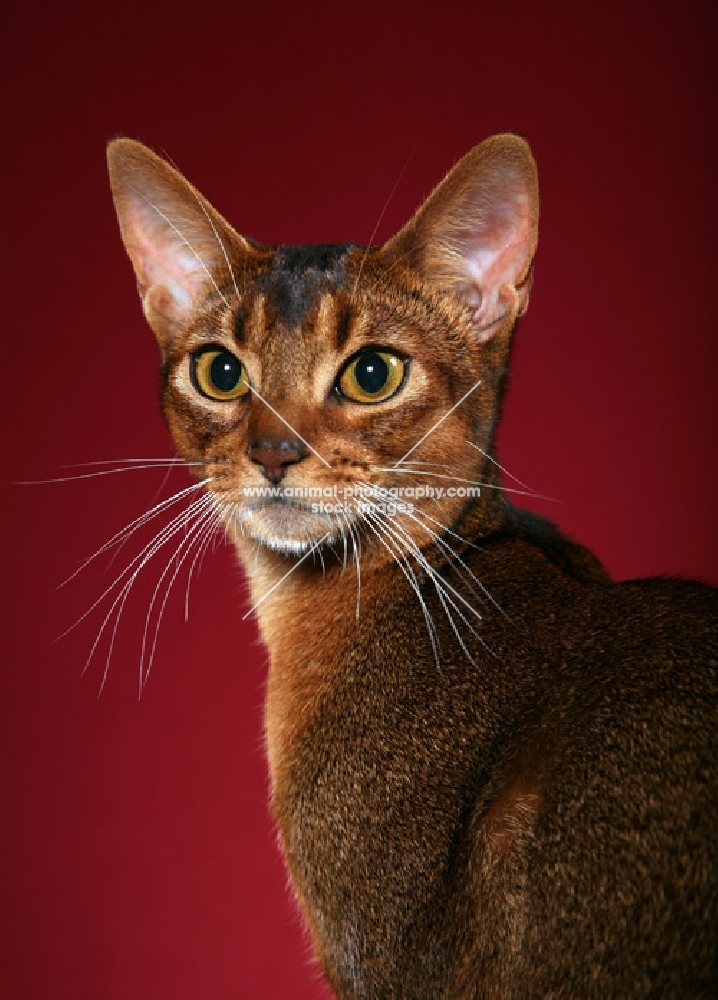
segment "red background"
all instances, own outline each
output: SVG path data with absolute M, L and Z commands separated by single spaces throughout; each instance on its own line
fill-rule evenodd
M 104 144 L 115 133 L 129 134 L 166 153 L 240 229 L 265 242 L 367 241 L 407 158 L 411 157 L 375 239 L 394 231 L 458 156 L 494 130 L 517 129 L 533 142 L 542 181 L 542 229 L 532 307 L 519 332 L 501 442 L 501 459 L 514 474 L 557 501 L 543 506 L 564 528 L 596 550 L 617 578 L 662 573 L 718 579 L 715 374 L 716 222 L 715 3 L 648 3 L 182 4 L 6 4 L 3 59 L 3 349 L 3 657 L 1 674 L 2 906 L 0 994 L 5 999 L 316 998 L 324 996 L 287 893 L 269 819 L 260 728 L 265 664 L 232 555 L 221 547 L 193 586 L 191 621 L 182 623 L 182 585 L 170 601 L 149 685 L 136 700 L 138 653 L 148 600 L 164 560 L 126 608 L 103 695 L 98 699 L 104 652 L 79 676 L 102 617 L 97 613 L 57 645 L 51 641 L 90 605 L 113 577 L 94 564 L 63 591 L 53 588 L 88 554 L 152 502 L 163 475 L 141 472 L 55 485 L 16 486 L 19 480 L 52 477 L 66 463 L 171 454 L 157 404 L 157 358 L 116 228 L 105 175 Z M 128 544 L 116 566 L 139 551 Z

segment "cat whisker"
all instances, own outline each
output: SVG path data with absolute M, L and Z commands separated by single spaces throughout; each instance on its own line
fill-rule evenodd
M 161 468 L 165 465 L 171 468 L 178 467 L 175 463 L 166 463 L 155 462 L 148 464 L 142 464 L 128 465 L 70 476 L 56 477 L 38 480 L 17 481 L 15 485 L 43 485 L 63 483 L 96 478 L 127 472 Z M 97 463 L 86 463 L 89 465 Z
M 403 463 L 405 459 L 437 429 L 482 383 L 481 378 L 441 417 L 435 423 L 405 454 L 393 467 L 396 468 Z
M 202 465 L 207 464 L 205 460 L 186 460 L 178 457 L 170 456 L 165 457 L 144 457 L 123 459 L 103 460 L 98 460 L 80 463 L 70 463 L 59 467 L 64 469 L 100 466 L 119 466 L 138 463 L 146 464 L 155 463 L 161 465 L 169 464 L 180 466 Z
M 537 497 L 542 497 L 539 493 L 531 487 L 524 483 L 500 464 L 497 460 L 487 453 L 477 445 L 466 438 L 465 443 L 478 451 L 485 458 L 495 466 L 506 476 L 527 490 Z
M 329 518 L 336 523 L 336 530 L 338 533 L 338 537 L 334 534 L 327 543 L 327 547 L 341 565 L 342 566 L 341 575 L 343 575 L 346 569 L 347 553 L 346 535 L 344 525 L 338 513 L 335 513 Z M 341 555 L 336 546 L 339 542 L 343 543 L 343 556 Z
M 404 529 L 398 522 L 398 516 L 408 516 L 424 530 L 449 560 L 450 566 L 456 559 L 502 614 L 502 610 L 460 556 L 435 532 L 413 515 L 405 511 L 397 514 L 397 518 L 390 518 L 392 527 L 401 533 L 405 541 L 411 548 L 415 556 L 430 577 L 436 582 L 436 571 L 430 565 L 411 534 Z M 437 577 L 478 619 L 482 617 L 443 577 Z M 478 596 L 459 570 L 453 567 L 462 581 L 477 598 Z M 486 646 L 481 637 L 477 635 L 482 644 Z M 377 490 L 377 495 L 381 497 L 381 491 Z M 369 484 L 359 484 L 366 488 Z M 380 511 L 376 510 L 377 517 Z M 457 607 L 457 612 L 461 613 Z
M 461 570 L 456 567 L 457 562 L 478 587 L 481 583 L 459 554 L 435 531 L 421 521 L 419 517 L 404 510 L 400 515 L 408 517 L 427 533 L 433 543 L 445 557 L 450 568 L 454 570 L 462 581 L 468 588 L 474 598 L 481 600 L 480 596 L 474 589 L 471 583 L 465 579 Z M 435 523 L 440 524 L 435 519 L 431 519 Z
M 430 565 L 418 548 L 412 536 L 401 528 L 394 519 L 388 519 L 385 514 L 384 520 L 391 523 L 386 525 L 392 533 L 403 540 L 426 573 L 433 585 L 452 629 L 464 653 L 475 668 L 479 669 L 465 644 L 463 639 L 456 626 L 449 605 L 453 608 L 465 625 L 480 642 L 481 638 L 445 589 L 446 582 Z
M 232 308 L 219 287 L 213 275 L 201 257 L 194 248 L 186 237 L 170 219 L 162 212 L 160 208 L 156 205 L 141 192 L 134 188 L 130 188 L 133 192 L 144 200 L 167 224 L 184 243 L 195 257 L 205 272 L 218 295 L 227 309 L 236 317 L 236 312 Z
M 346 568 L 348 556 L 347 551 L 347 539 L 351 540 L 353 554 L 357 575 L 357 598 L 355 616 L 356 620 L 359 620 L 361 586 L 360 563 L 359 564 L 360 551 L 359 525 L 352 520 L 346 513 L 338 513 L 336 517 L 341 526 L 342 537 L 344 541 L 344 562 L 342 573 L 343 574 Z
M 346 570 L 348 555 L 348 548 L 346 526 L 345 522 L 338 515 L 337 520 L 340 526 L 341 533 L 341 537 L 343 544 L 343 563 L 342 574 Z
M 190 513 L 197 514 L 211 501 L 211 497 L 204 495 L 172 520 L 142 551 L 123 571 L 103 594 L 74 625 L 63 634 L 64 635 L 76 627 L 114 588 L 137 564 L 137 567 L 119 591 L 102 623 L 82 671 L 82 676 L 86 672 L 113 613 L 117 610 L 102 680 L 98 694 L 102 693 L 109 669 L 115 639 L 124 608 L 134 583 L 143 569 L 159 550 L 186 525 L 186 521 Z
M 201 571 L 204 557 L 209 547 L 217 535 L 226 533 L 226 525 L 225 518 L 233 505 L 228 504 L 217 510 L 217 516 L 210 531 L 205 536 L 199 546 L 189 570 L 185 594 L 184 617 L 186 623 L 189 619 L 189 598 L 191 582 L 196 568 L 198 575 Z
M 504 611 L 458 553 L 445 541 L 443 537 L 423 523 L 414 512 L 405 511 L 398 512 L 398 516 L 405 516 L 414 521 L 426 532 L 445 555 L 449 563 L 461 578 L 461 574 L 453 563 L 458 562 L 482 591 L 487 599 L 508 619 Z M 446 525 L 431 515 L 417 504 L 413 504 L 413 510 L 439 528 L 444 535 L 448 535 L 456 539 L 460 543 L 481 552 L 481 547 L 465 539 Z M 463 580 L 477 599 L 479 595 L 474 592 L 472 586 Z
M 371 472 L 388 472 L 405 473 L 446 480 L 487 489 L 492 489 L 521 496 L 528 496 L 549 501 L 556 502 L 553 498 L 530 491 L 516 489 L 483 481 L 475 481 L 451 475 L 424 471 L 417 469 L 402 469 L 395 466 L 390 467 L 372 467 Z
M 448 620 L 464 653 L 475 668 L 480 669 L 468 650 L 457 628 L 446 602 L 454 609 L 466 626 L 484 647 L 488 650 L 489 648 L 453 600 L 446 590 L 450 591 L 480 620 L 482 616 L 430 565 L 410 534 L 403 529 L 393 518 L 390 523 L 393 531 L 400 536 L 409 547 L 417 561 L 422 567 L 433 584 L 444 609 Z
M 440 655 L 440 644 L 433 620 L 424 599 L 416 576 L 401 548 L 394 541 L 393 546 L 382 536 L 381 529 L 384 527 L 378 517 L 368 510 L 363 510 L 362 515 L 365 525 L 372 531 L 379 541 L 386 549 L 399 567 L 418 599 L 423 612 L 437 667 L 441 674 Z
M 360 266 L 351 296 L 352 301 L 355 299 L 357 290 L 368 254 L 372 248 L 372 244 L 384 216 L 403 177 L 416 149 L 416 144 L 409 154 L 389 195 L 382 209 L 375 225 L 363 254 Z
M 451 465 L 444 463 L 435 463 L 416 460 L 409 460 L 407 461 L 402 461 L 402 465 L 417 466 L 421 466 L 431 468 L 440 468 L 455 471 L 457 471 L 457 466 L 453 464 Z
M 359 620 L 360 615 L 361 593 L 361 571 L 360 567 L 361 547 L 361 537 L 358 525 L 353 524 L 351 520 L 347 517 L 347 522 L 352 541 L 354 558 L 357 578 L 357 596 L 355 614 L 355 620 Z
M 74 572 L 58 585 L 58 590 L 64 587 L 80 574 L 89 564 L 116 544 L 123 543 L 134 533 L 157 516 L 168 507 L 172 506 L 191 493 L 200 489 L 213 480 L 211 476 L 176 493 L 157 504 L 114 535 L 90 556 L 84 560 Z
M 414 538 L 409 531 L 399 524 L 398 517 L 393 518 L 379 512 L 378 511 L 377 516 L 381 516 L 394 533 L 401 537 L 410 550 L 427 574 L 433 578 L 437 571 L 431 566 Z M 437 535 L 421 524 L 420 526 L 429 534 L 433 536 L 434 540 L 441 541 Z M 444 546 L 452 558 L 456 554 L 448 546 Z M 470 608 L 478 618 L 482 617 L 475 609 Z M 443 578 L 436 576 L 444 584 Z M 462 582 L 466 582 L 462 577 Z
M 436 544 L 446 556 L 449 564 L 477 599 L 481 599 L 471 586 L 462 575 L 461 571 L 457 570 L 455 565 L 456 561 L 480 589 L 484 595 L 508 621 L 512 621 L 509 617 L 459 554 L 455 552 L 441 536 L 426 526 L 412 513 L 405 511 L 400 516 L 407 516 L 421 525 L 423 529 L 429 533 Z M 465 542 L 458 534 L 448 529 L 421 508 L 415 505 L 414 510 L 460 541 Z M 476 549 L 481 549 L 473 543 L 465 543 Z
M 421 244 L 417 244 L 397 257 L 390 266 L 383 271 L 381 277 L 373 284 L 369 290 L 370 294 L 374 292 L 384 279 L 398 266 L 405 260 L 415 254 L 417 250 L 421 251 L 427 246 L 426 242 Z
M 421 515 L 425 517 L 438 527 L 445 534 L 454 538 L 461 544 L 480 552 L 484 549 L 479 545 L 466 539 L 442 522 L 432 516 L 417 504 L 414 504 L 414 510 L 418 510 Z M 445 513 L 436 499 L 437 498 L 430 498 L 438 505 L 443 514 Z
M 208 510 L 202 513 L 182 540 L 168 562 L 159 579 L 152 596 L 148 609 L 143 634 L 139 668 L 139 695 L 148 679 L 153 661 L 161 623 L 172 587 L 184 563 L 197 543 L 201 543 L 204 533 L 215 526 L 217 514 L 212 503 Z M 146 669 L 143 673 L 149 624 L 154 606 L 163 581 L 174 561 L 175 568 L 169 581 L 156 618 L 154 634 Z M 180 557 L 183 547 L 185 552 Z
M 205 500 L 204 496 L 194 501 L 187 510 L 175 516 L 142 550 L 139 555 L 135 557 L 85 612 L 72 625 L 59 635 L 55 641 L 59 641 L 76 628 L 114 589 L 133 569 L 137 563 L 141 563 L 145 555 L 152 550 L 151 554 L 174 534 L 181 529 L 182 520 L 186 517 L 188 511 L 198 510 Z
M 222 253 L 237 296 L 238 303 L 241 302 L 241 297 L 233 270 L 232 269 L 227 252 L 213 221 L 204 204 L 195 189 L 191 187 L 192 192 L 203 213 L 208 221 Z

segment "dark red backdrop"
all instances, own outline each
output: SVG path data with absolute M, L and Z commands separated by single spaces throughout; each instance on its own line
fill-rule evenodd
M 169 454 L 157 403 L 156 354 L 117 233 L 105 177 L 104 142 L 123 132 L 165 151 L 241 229 L 266 242 L 366 241 L 408 156 L 412 156 L 376 237 L 393 231 L 457 157 L 491 131 L 514 128 L 530 137 L 539 163 L 543 198 L 542 231 L 532 308 L 520 331 L 501 441 L 502 460 L 513 473 L 558 501 L 544 506 L 572 534 L 595 549 L 617 577 L 672 572 L 718 580 L 716 509 L 716 222 L 715 18 L 710 3 L 632 3 L 255 4 L 190 4 L 16 5 L 5 16 L 2 241 L 7 281 L 3 304 L 4 569 L 2 690 L 2 995 L 7 1000 L 323 997 L 285 887 L 268 813 L 260 728 L 264 664 L 239 573 L 226 549 L 208 561 L 193 590 L 191 622 L 183 624 L 181 593 L 171 599 L 149 684 L 139 704 L 136 695 L 138 653 L 149 589 L 127 604 L 104 694 L 97 700 L 104 656 L 79 675 L 101 619 L 96 615 L 56 645 L 51 640 L 87 608 L 111 578 L 98 565 L 59 593 L 52 589 L 86 554 L 152 502 L 162 477 L 147 471 L 60 485 L 22 486 L 11 482 L 55 475 L 64 463 Z M 138 551 L 127 545 L 116 566 Z

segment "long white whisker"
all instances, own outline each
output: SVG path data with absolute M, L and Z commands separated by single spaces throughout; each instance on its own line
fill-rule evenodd
M 197 201 L 212 229 L 214 235 L 219 245 L 225 260 L 230 277 L 232 281 L 237 298 L 239 303 L 241 298 L 234 273 L 233 273 L 225 247 L 218 233 L 213 221 L 204 204 L 196 191 L 192 187 L 192 191 Z
M 404 528 L 399 524 L 397 519 L 391 518 L 387 515 L 382 515 L 387 527 L 396 537 L 401 539 L 414 557 L 434 583 L 435 587 L 437 579 L 442 586 L 447 583 L 428 562 L 412 535 Z M 464 621 L 466 621 L 460 611 L 455 605 L 453 601 L 450 602 L 454 606 Z M 467 626 L 476 634 L 470 623 L 466 622 Z M 478 612 L 474 611 L 477 617 L 481 618 Z M 449 550 L 453 555 L 453 550 Z
M 410 586 L 415 593 L 422 607 L 433 652 L 438 671 L 441 673 L 441 651 L 433 620 L 424 600 L 412 569 L 408 563 L 404 565 L 402 558 L 381 534 L 379 526 L 368 520 L 364 523 L 373 533 L 398 565 Z
M 477 619 L 481 620 L 482 616 L 463 596 L 456 591 L 448 581 L 441 577 L 442 584 L 451 591 L 454 596 L 463 603 L 466 607 Z M 408 533 L 404 532 L 407 539 L 410 540 L 415 549 L 415 556 L 427 573 L 436 573 L 429 564 L 424 555 Z M 395 527 L 399 527 L 396 521 L 392 521 Z
M 96 460 L 87 462 L 66 464 L 58 467 L 64 469 L 90 467 L 97 466 L 117 466 L 136 463 L 156 463 L 160 465 L 169 464 L 175 464 L 179 466 L 188 465 L 202 465 L 206 464 L 206 460 L 199 460 L 193 461 L 171 456 L 165 457 L 145 457 L 105 460 Z
M 146 614 L 145 626 L 143 632 L 140 659 L 140 675 L 142 679 L 142 671 L 145 658 L 148 632 L 153 609 L 164 580 L 174 562 L 175 570 L 166 591 L 159 615 L 152 648 L 153 652 L 163 610 L 174 580 L 197 537 L 207 525 L 215 517 L 215 512 L 212 497 L 207 495 L 207 503 L 192 513 L 198 515 L 191 527 L 187 530 L 187 517 L 184 521 L 185 534 L 171 555 L 155 586 Z M 180 558 L 183 549 L 187 550 Z M 150 664 L 153 659 L 150 655 Z
M 162 219 L 166 222 L 185 244 L 195 257 L 206 273 L 219 296 L 228 310 L 234 315 L 234 311 L 231 307 L 205 263 L 189 241 L 164 213 L 149 199 L 141 192 L 136 189 L 132 189 L 134 193 L 142 197 L 145 202 L 159 214 Z
M 518 484 L 538 497 L 539 495 L 534 489 L 523 482 L 511 473 L 489 454 L 483 451 L 479 446 L 465 438 L 465 442 L 480 453 L 485 458 L 495 466 L 505 475 Z
M 391 191 L 381 211 L 370 237 L 362 258 L 360 266 L 351 296 L 352 300 L 356 297 L 356 293 L 366 260 L 372 244 L 383 218 L 402 179 L 416 148 L 416 145 L 409 154 Z
M 400 515 L 408 517 L 421 527 L 430 537 L 446 558 L 448 564 L 457 574 L 462 581 L 469 589 L 473 596 L 480 600 L 479 595 L 465 578 L 455 564 L 458 563 L 474 582 L 489 596 L 481 583 L 470 568 L 457 552 L 436 532 L 425 524 L 415 514 L 404 511 Z
M 155 469 L 164 467 L 158 461 L 150 464 L 144 464 L 128 465 L 116 468 L 102 470 L 70 476 L 56 477 L 38 480 L 16 481 L 16 485 L 39 485 L 56 484 L 90 479 L 145 469 Z M 171 467 L 179 467 L 172 463 L 165 463 Z M 191 463 L 194 464 L 204 464 L 202 463 Z
M 102 625 L 83 669 L 83 674 L 88 667 L 98 643 L 115 608 L 119 604 L 112 631 L 105 661 L 105 667 L 98 693 L 98 697 L 102 694 L 109 671 L 118 630 L 124 609 L 135 581 L 149 561 L 166 543 L 170 538 L 185 527 L 189 516 L 189 507 L 182 517 L 177 517 L 174 530 L 160 541 L 158 536 L 157 544 L 152 547 L 115 599 Z M 142 695 L 142 662 L 140 659 L 140 684 L 139 695 Z M 202 501 L 211 499 L 208 497 L 201 497 Z M 196 501 L 198 506 L 201 501 Z
M 412 466 L 422 466 L 432 468 L 441 468 L 456 471 L 456 466 L 443 463 L 435 463 L 418 460 L 412 460 L 401 463 Z
M 499 490 L 503 492 L 523 496 L 530 496 L 539 499 L 556 502 L 552 498 L 532 491 L 524 491 L 515 489 L 498 484 L 493 484 L 482 481 L 475 481 L 463 478 L 440 473 L 428 472 L 416 468 L 406 469 L 398 468 L 396 465 L 391 467 L 372 467 L 372 471 L 377 472 L 394 472 L 417 475 L 432 478 L 436 478 L 469 485 L 477 486 L 482 488 Z
M 439 520 L 433 517 L 425 510 L 415 503 L 413 507 L 440 529 L 443 533 L 452 537 L 462 544 L 479 552 L 483 551 L 481 546 L 469 541 Z M 435 498 L 430 498 L 435 502 L 444 515 L 444 510 Z
M 146 561 L 145 556 L 150 551 L 149 557 L 174 534 L 180 529 L 182 521 L 188 513 L 204 502 L 204 496 L 197 500 L 186 510 L 177 515 L 157 534 L 153 540 L 144 547 L 140 554 L 133 559 L 87 610 L 84 614 L 77 619 L 72 625 L 58 636 L 56 641 L 58 641 L 75 629 L 114 589 L 132 570 L 136 564 L 140 562 L 140 570 Z M 116 605 L 118 598 L 113 605 L 108 616 Z M 94 645 L 89 658 L 94 651 Z
M 354 524 L 351 518 L 345 513 L 345 517 L 348 533 L 352 543 L 353 553 L 357 576 L 357 597 L 355 615 L 356 620 L 359 620 L 360 610 L 361 586 L 360 558 L 361 542 L 358 525 Z
M 202 513 L 180 543 L 168 562 L 157 583 L 147 612 L 145 628 L 143 634 L 139 671 L 140 683 L 140 694 L 149 676 L 154 657 L 161 623 L 167 602 L 174 583 L 186 559 L 190 555 L 195 544 L 201 540 L 208 523 L 214 524 L 216 513 L 209 497 L 210 502 L 209 509 Z M 143 667 L 145 658 L 147 633 L 153 608 L 162 583 L 174 561 L 175 568 L 166 588 L 164 596 L 160 606 L 155 624 L 154 634 L 146 669 L 143 677 Z M 184 547 L 184 553 L 179 557 Z
M 190 493 L 200 489 L 212 481 L 212 477 L 208 477 L 180 491 L 156 505 L 114 535 L 90 556 L 83 561 L 78 568 L 57 587 L 58 590 L 67 585 L 93 561 L 116 544 L 125 540 L 169 506 L 173 505 Z
M 479 596 L 456 568 L 453 563 L 458 562 L 491 603 L 495 606 L 500 613 L 510 621 L 509 617 L 495 600 L 481 581 L 476 576 L 468 565 L 458 553 L 436 532 L 421 521 L 413 512 L 403 511 L 399 515 L 408 517 L 416 523 L 429 534 L 435 543 L 445 555 L 449 563 L 458 575 L 469 588 L 473 595 L 478 598 Z M 418 511 L 421 515 L 458 540 L 463 543 L 464 539 L 415 504 L 414 511 Z M 474 549 L 479 547 L 469 543 Z
M 107 625 L 116 607 L 117 611 L 111 635 L 105 666 L 98 696 L 102 693 L 109 670 L 115 640 L 124 608 L 134 583 L 142 570 L 158 551 L 165 545 L 167 541 L 181 530 L 192 508 L 200 509 L 211 498 L 203 496 L 178 516 L 150 542 L 123 572 L 105 593 L 106 594 L 124 577 L 136 562 L 140 563 L 117 595 L 104 619 L 81 674 L 86 672 Z
M 415 443 L 395 465 L 394 468 L 402 464 L 403 461 L 447 419 L 478 387 L 483 380 L 479 380 L 476 384 L 471 387 L 425 434 Z
M 425 571 L 433 584 L 451 627 L 464 653 L 475 668 L 480 669 L 471 655 L 460 634 L 447 605 L 447 601 L 456 612 L 467 627 L 483 646 L 489 649 L 479 635 L 452 599 L 450 595 L 445 592 L 445 587 L 452 591 L 458 597 L 463 600 L 447 581 L 436 572 L 430 565 L 410 534 L 403 529 L 397 522 L 391 519 L 391 528 L 392 532 L 403 539 L 416 559 Z M 482 617 L 465 601 L 467 607 L 475 613 L 478 618 Z M 385 520 L 390 520 L 385 515 Z
M 199 563 L 198 573 L 201 571 L 202 561 L 207 550 L 213 539 L 214 535 L 218 532 L 226 531 L 225 516 L 231 508 L 231 504 L 224 505 L 216 512 L 217 516 L 213 524 L 211 521 L 209 530 L 205 532 L 198 548 L 189 570 L 185 594 L 184 615 L 185 623 L 189 618 L 189 599 L 191 583 L 197 566 Z
M 385 547 L 399 567 L 418 599 L 424 615 L 438 670 L 441 674 L 440 657 L 440 646 L 434 623 L 423 596 L 416 576 L 403 549 L 393 539 L 391 545 L 383 535 L 389 534 L 386 525 L 382 523 L 376 510 L 364 509 L 361 512 L 365 523 L 373 532 L 377 538 Z

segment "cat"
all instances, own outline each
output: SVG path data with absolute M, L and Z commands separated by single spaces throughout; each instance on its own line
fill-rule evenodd
M 717 593 L 698 583 L 659 580 L 613 584 L 597 558 L 543 519 L 510 505 L 493 446 L 515 326 L 528 307 L 539 216 L 537 170 L 528 143 L 514 134 L 500 134 L 476 146 L 449 173 L 405 227 L 383 245 L 265 246 L 238 234 L 176 170 L 141 144 L 121 137 L 108 144 L 111 185 L 122 236 L 161 355 L 163 410 L 179 454 L 197 473 L 245 568 L 262 639 L 270 654 L 265 720 L 273 810 L 296 897 L 310 931 L 317 959 L 338 998 L 512 998 L 705 997 L 718 995 L 716 879 L 715 709 Z

